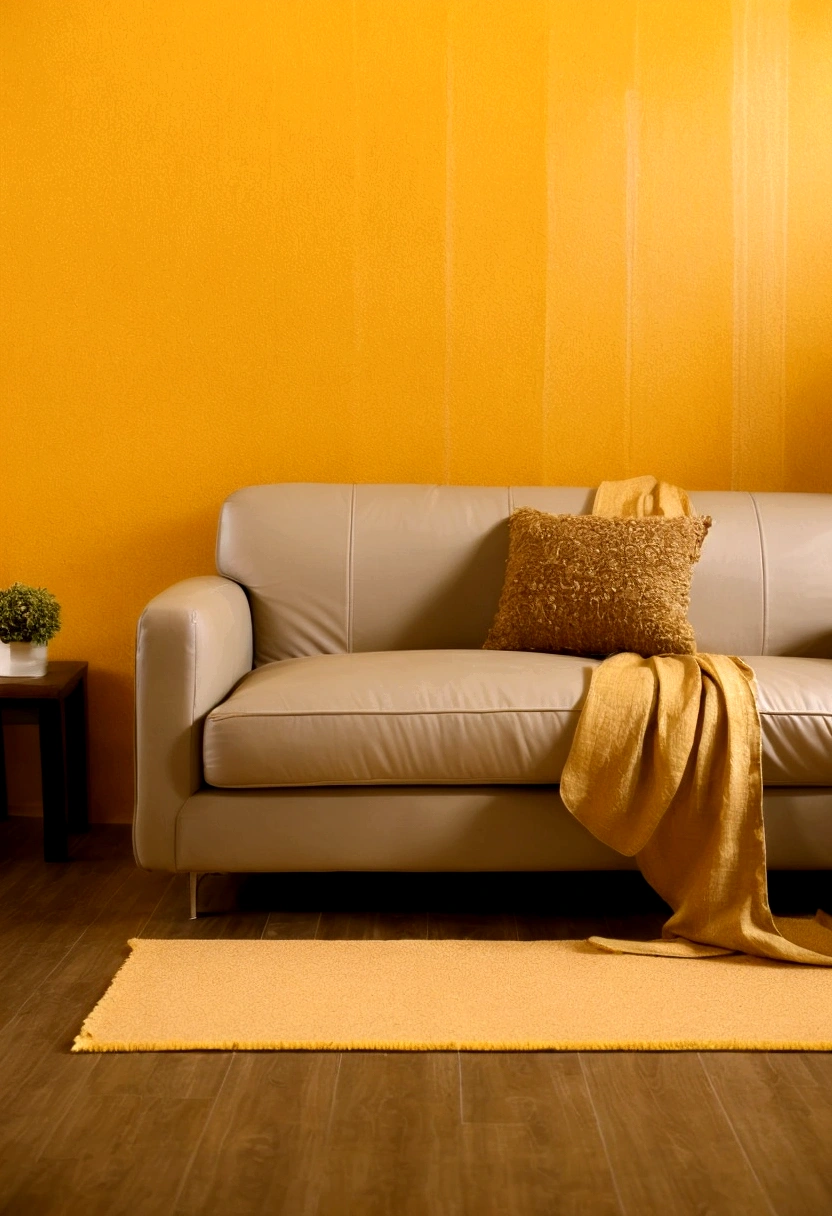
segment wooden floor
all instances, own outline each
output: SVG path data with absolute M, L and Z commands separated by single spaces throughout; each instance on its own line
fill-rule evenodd
M 39 823 L 12 818 L 0 824 L 0 1212 L 24 1216 L 47 1214 L 286 1214 L 290 1216 L 515 1216 L 723 1214 L 727 1216 L 828 1216 L 832 1211 L 832 1057 L 818 1053 L 208 1053 L 70 1055 L 71 1040 L 125 956 L 129 937 L 584 937 L 591 933 L 649 937 L 659 932 L 663 907 L 637 875 L 531 876 L 320 875 L 206 879 L 200 894 L 208 916 L 188 922 L 186 879 L 140 872 L 133 863 L 127 828 L 102 826 L 75 840 L 69 864 L 47 866 L 39 859 Z M 772 877 L 772 900 L 779 911 L 811 911 L 830 889 L 826 876 Z

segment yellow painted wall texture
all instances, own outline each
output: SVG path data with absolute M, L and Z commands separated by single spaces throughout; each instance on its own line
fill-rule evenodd
M 255 0 L 145 0 L 9 0 L 3 5 L 1 586 L 17 579 L 49 587 L 61 599 L 65 624 L 50 654 L 90 659 L 93 816 L 126 820 L 132 801 L 132 679 L 135 624 L 143 604 L 172 581 L 212 570 L 216 515 L 225 495 L 245 484 L 285 480 L 586 484 L 647 471 L 690 487 L 832 491 L 828 430 L 832 408 L 832 5 L 828 0 Z M 12 802 L 37 798 L 26 764 L 11 759 Z

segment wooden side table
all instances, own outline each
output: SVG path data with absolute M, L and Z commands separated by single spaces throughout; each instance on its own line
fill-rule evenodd
M 88 666 L 86 662 L 58 661 L 49 663 L 46 676 L 36 678 L 0 677 L 0 725 L 3 708 L 36 711 L 38 721 L 42 782 L 44 857 L 46 861 L 65 861 L 68 857 L 68 833 L 86 830 L 88 823 L 87 701 L 86 684 Z M 3 735 L 0 728 L 0 818 L 7 816 L 7 797 Z

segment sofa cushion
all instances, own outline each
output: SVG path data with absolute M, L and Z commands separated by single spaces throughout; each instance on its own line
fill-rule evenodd
M 745 660 L 756 674 L 758 703 L 761 721 L 764 783 L 771 786 L 809 785 L 820 786 L 832 784 L 832 660 L 825 659 L 766 656 L 749 656 Z
M 398 651 L 313 656 L 283 660 L 255 669 L 206 719 L 203 745 L 206 782 L 214 786 L 247 787 L 397 783 L 549 783 L 559 781 L 595 663 L 575 656 L 468 650 Z
M 515 507 L 529 507 L 554 514 L 591 512 L 595 489 L 551 486 L 339 485 L 328 483 L 281 483 L 246 487 L 230 495 L 223 505 L 217 541 L 217 571 L 245 587 L 252 611 L 257 665 L 285 658 L 337 652 L 480 647 L 494 617 L 504 579 L 509 534 L 507 521 Z M 713 652 L 832 657 L 832 494 L 762 493 L 702 491 L 689 493 L 694 510 L 714 520 L 693 575 L 689 616 L 700 650 Z
M 207 716 L 203 744 L 206 782 L 219 787 L 304 786 L 308 785 L 558 783 L 596 660 L 529 652 L 463 650 L 399 651 L 315 656 L 283 660 L 260 667 L 243 678 L 229 697 Z M 832 660 L 745 656 L 757 677 L 762 732 L 764 781 L 768 786 L 832 785 Z

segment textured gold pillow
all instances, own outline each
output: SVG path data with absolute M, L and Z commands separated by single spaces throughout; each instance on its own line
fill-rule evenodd
M 710 517 L 670 517 L 616 518 L 588 515 L 555 515 L 527 507 L 514 511 L 509 520 L 510 540 L 505 579 L 497 614 L 483 648 L 534 651 L 600 656 L 628 650 L 643 655 L 696 653 L 695 635 L 687 617 L 693 567 L 711 523 Z

